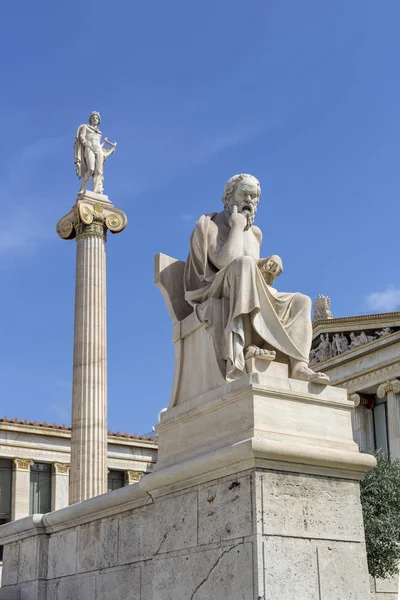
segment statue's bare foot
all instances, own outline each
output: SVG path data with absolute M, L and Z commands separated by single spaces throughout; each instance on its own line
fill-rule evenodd
M 248 345 L 244 352 L 245 359 L 256 358 L 269 361 L 273 361 L 276 357 L 276 352 L 265 349 L 260 348 L 254 345 Z
M 291 374 L 291 378 L 299 380 L 307 381 L 323 385 L 328 385 L 330 381 L 329 376 L 321 372 L 316 372 L 309 368 L 306 363 L 299 363 L 293 367 Z

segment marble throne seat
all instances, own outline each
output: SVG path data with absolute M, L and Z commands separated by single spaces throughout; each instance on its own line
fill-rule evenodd
M 217 356 L 209 328 L 206 323 L 199 320 L 196 310 L 185 300 L 183 283 L 185 262 L 179 260 L 164 254 L 160 253 L 154 256 L 154 283 L 160 290 L 164 298 L 173 325 L 172 334 L 172 340 L 174 344 L 174 375 L 169 408 L 181 404 L 221 386 L 227 383 L 224 377 L 224 362 Z M 287 361 L 278 359 L 272 363 L 256 359 L 250 359 L 246 361 L 247 373 L 264 373 L 268 370 L 279 376 L 288 377 L 288 370 Z M 226 302 L 222 299 L 211 298 L 201 305 L 202 313 L 209 309 L 215 313 L 220 309 L 219 303 Z

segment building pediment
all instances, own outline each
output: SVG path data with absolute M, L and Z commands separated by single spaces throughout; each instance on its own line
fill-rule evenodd
M 360 354 L 371 351 L 392 343 L 397 342 L 400 337 L 400 313 L 389 313 L 385 315 L 368 315 L 364 317 L 354 317 L 343 319 L 331 319 L 323 323 L 319 322 L 314 331 L 313 342 L 310 354 L 310 365 L 315 366 L 324 363 L 337 363 L 340 358 L 348 360 Z

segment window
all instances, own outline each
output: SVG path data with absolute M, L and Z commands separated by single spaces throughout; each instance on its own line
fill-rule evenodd
M 375 440 L 375 450 L 380 451 L 384 453 L 388 453 L 388 444 L 387 421 L 387 405 L 386 398 L 380 399 L 379 400 L 376 396 L 375 400 L 375 404 L 373 408 L 374 438 Z
M 124 471 L 110 470 L 108 476 L 108 492 L 118 489 L 122 487 L 124 487 Z
M 12 466 L 12 461 L 7 459 L 0 459 L 0 516 L 1 524 L 10 520 L 11 518 L 11 510 Z
M 11 520 L 11 501 L 12 479 L 12 461 L 8 459 L 0 459 L 0 525 L 7 523 Z M 3 561 L 3 546 L 0 546 L 0 561 Z
M 51 475 L 52 464 L 36 463 L 31 466 L 30 479 L 30 514 L 40 513 L 41 514 L 46 513 L 51 511 Z

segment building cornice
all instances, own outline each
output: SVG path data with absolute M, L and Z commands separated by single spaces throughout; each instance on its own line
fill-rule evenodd
M 354 392 L 374 385 L 378 385 L 385 381 L 390 377 L 396 376 L 400 376 L 400 363 L 398 357 L 396 360 L 388 362 L 378 366 L 371 367 L 363 371 L 338 380 L 331 383 L 336 387 L 343 387 L 347 389 L 352 389 Z
M 10 419 L 4 417 L 0 419 L 0 430 L 14 431 L 28 433 L 34 435 L 38 435 L 54 437 L 60 437 L 70 439 L 71 435 L 71 428 L 64 425 L 60 426 L 56 424 L 52 425 L 48 423 L 30 422 L 26 420 Z M 113 443 L 118 444 L 140 446 L 144 445 L 157 448 L 157 442 L 155 438 L 133 434 L 117 432 L 108 432 L 108 443 Z
M 392 312 L 388 313 L 382 313 L 366 315 L 355 316 L 334 318 L 319 320 L 314 323 L 313 332 L 313 338 L 322 331 L 334 329 L 343 325 L 347 326 L 353 324 L 357 325 L 364 324 L 370 324 L 374 327 L 376 322 L 378 324 L 383 323 L 385 324 L 389 321 L 398 320 L 400 326 L 400 312 Z

